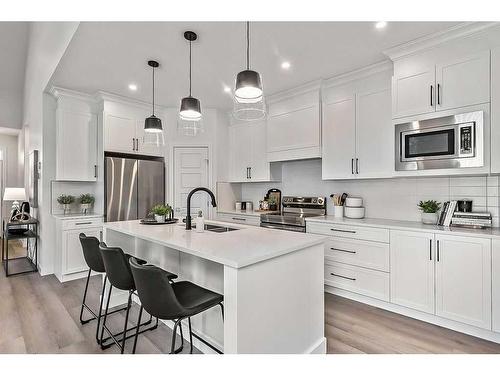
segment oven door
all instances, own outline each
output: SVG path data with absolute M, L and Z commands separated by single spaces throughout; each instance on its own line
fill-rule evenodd
M 306 228 L 304 226 L 300 226 L 287 224 L 272 223 L 266 222 L 261 222 L 260 225 L 261 227 L 273 229 L 284 230 L 299 232 L 306 232 Z

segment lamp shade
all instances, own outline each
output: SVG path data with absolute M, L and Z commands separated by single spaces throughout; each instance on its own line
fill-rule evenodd
M 196 98 L 191 96 L 182 98 L 180 112 L 179 112 L 181 119 L 186 120 L 195 121 L 200 120 L 202 116 L 201 112 L 201 108 L 200 101 Z
M 157 117 L 154 115 L 151 116 L 145 119 L 144 130 L 146 132 L 155 133 L 159 133 L 163 131 L 161 119 Z
M 5 190 L 3 200 L 6 201 L 26 201 L 26 195 L 25 188 L 10 187 L 6 187 Z

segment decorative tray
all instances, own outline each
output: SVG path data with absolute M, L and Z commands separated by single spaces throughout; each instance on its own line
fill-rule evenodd
M 157 222 L 156 220 L 152 219 L 141 219 L 140 222 L 141 224 L 148 225 L 156 225 L 171 224 L 175 223 L 179 220 L 176 218 L 172 218 L 174 219 L 166 219 L 165 222 Z

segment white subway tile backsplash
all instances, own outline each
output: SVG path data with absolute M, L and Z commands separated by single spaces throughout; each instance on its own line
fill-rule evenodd
M 498 187 L 492 186 L 488 186 L 487 189 L 487 196 L 491 196 L 498 197 L 499 195 L 499 191 Z
M 486 186 L 487 182 L 485 176 L 480 176 L 478 177 L 453 177 L 449 179 L 450 181 L 450 186 L 456 186 L 454 187 L 461 186 Z
M 456 197 L 458 199 L 464 199 L 472 197 L 485 196 L 486 194 L 486 186 L 481 187 L 473 186 L 450 186 L 450 196 Z
M 487 179 L 487 186 L 499 186 L 499 176 L 488 176 Z

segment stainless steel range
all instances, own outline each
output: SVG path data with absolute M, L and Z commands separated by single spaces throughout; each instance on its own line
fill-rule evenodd
M 322 197 L 304 197 L 284 196 L 282 200 L 282 211 L 280 212 L 261 215 L 261 227 L 302 232 L 306 232 L 306 225 L 305 218 L 309 217 L 326 215 L 326 198 Z

